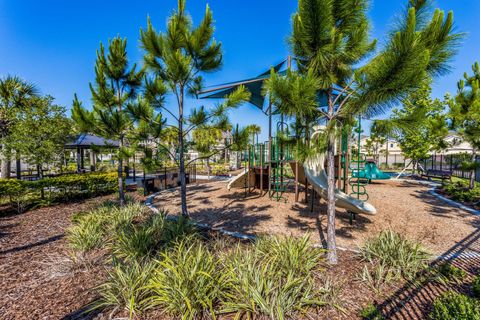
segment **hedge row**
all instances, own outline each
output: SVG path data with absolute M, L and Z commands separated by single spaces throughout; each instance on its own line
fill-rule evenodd
M 7 198 L 10 203 L 27 202 L 34 202 L 39 199 L 58 200 L 69 199 L 81 196 L 90 196 L 100 194 L 112 193 L 118 190 L 118 186 L 117 173 L 113 172 L 106 173 L 96 172 L 91 173 L 79 174 L 68 174 L 56 177 L 49 177 L 34 181 L 28 181 L 12 179 L 0 179 L 0 198 Z

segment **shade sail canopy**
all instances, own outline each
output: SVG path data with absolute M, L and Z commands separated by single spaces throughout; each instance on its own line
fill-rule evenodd
M 215 98 L 219 99 L 224 98 L 229 94 L 235 91 L 239 86 L 244 85 L 251 94 L 249 102 L 260 109 L 260 110 L 264 111 L 265 98 L 262 94 L 262 90 L 265 79 L 266 81 L 270 76 L 270 69 L 253 78 L 247 79 L 223 84 L 204 91 L 199 94 L 199 99 L 210 99 Z M 286 63 L 286 59 L 281 62 L 273 67 L 274 71 L 282 74 L 286 74 L 286 70 L 280 71 Z
M 86 134 L 79 134 L 70 141 L 63 146 L 67 149 L 84 148 L 89 148 L 92 146 L 101 147 L 118 148 L 119 146 L 118 141 L 103 138 L 98 136 Z
M 256 77 L 218 85 L 199 93 L 198 99 L 221 99 L 225 97 L 236 90 L 239 86 L 243 85 L 251 94 L 249 102 L 264 112 L 268 111 L 269 105 L 265 106 L 265 97 L 262 93 L 264 83 L 270 76 L 270 69 Z M 319 91 L 318 96 L 319 107 L 322 109 L 328 106 L 327 95 L 325 91 Z M 282 75 L 286 75 L 287 71 L 286 69 L 282 69 L 288 60 L 284 60 L 273 67 L 274 71 Z M 335 100 L 341 90 L 335 87 L 333 94 L 333 98 Z M 272 111 L 273 114 L 278 113 L 278 109 L 277 111 Z

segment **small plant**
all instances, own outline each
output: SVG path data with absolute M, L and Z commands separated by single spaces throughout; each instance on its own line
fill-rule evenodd
M 474 299 L 468 297 L 468 296 L 454 292 L 446 292 L 439 298 L 435 299 L 433 306 L 433 310 L 430 316 L 433 320 L 476 320 L 480 319 L 480 304 Z
M 376 237 L 366 242 L 360 253 L 361 257 L 366 261 L 370 263 L 370 267 L 366 266 L 362 274 L 362 279 L 370 282 L 372 286 L 377 288 L 384 283 L 388 283 L 393 280 L 403 278 L 410 280 L 414 278 L 419 272 L 427 268 L 430 256 L 421 246 L 419 243 L 407 240 L 391 230 L 387 230 L 382 232 Z
M 105 308 L 123 308 L 128 310 L 130 320 L 136 314 L 142 311 L 146 306 L 146 301 L 150 294 L 147 286 L 150 280 L 154 267 L 153 262 L 141 262 L 135 261 L 125 264 L 114 261 L 114 265 L 112 269 L 108 271 L 108 280 L 96 289 L 100 298 L 92 304 L 92 309 Z
M 480 275 L 476 276 L 472 284 L 472 290 L 473 294 L 476 298 L 480 299 Z
M 103 221 L 101 216 L 87 215 L 79 220 L 78 224 L 71 227 L 67 230 L 67 239 L 70 247 L 75 250 L 85 252 L 101 246 L 103 237 L 104 235 L 102 225 Z
M 161 260 L 156 262 L 156 269 L 148 287 L 152 290 L 152 296 L 150 299 L 150 306 L 159 306 L 165 311 L 171 315 L 176 316 L 180 316 L 184 319 L 202 318 L 202 315 L 206 313 L 214 317 L 215 313 L 214 307 L 222 297 L 225 283 L 227 283 L 227 273 L 220 269 L 221 263 L 215 257 L 203 244 L 191 237 L 187 237 L 177 243 L 172 249 L 167 251 L 161 255 Z
M 464 270 L 457 267 L 448 262 L 445 262 L 438 267 L 438 271 L 440 275 L 447 279 L 447 281 L 451 281 L 459 283 L 460 282 L 467 276 L 467 274 Z
M 368 305 L 360 311 L 360 316 L 363 318 L 361 319 L 370 320 L 381 320 L 385 319 L 381 313 L 375 305 L 371 304 Z
M 197 228 L 193 225 L 189 219 L 179 215 L 178 219 L 172 220 L 166 220 L 165 223 L 162 239 L 165 244 L 174 243 L 179 239 L 181 239 L 187 236 L 193 235 L 197 235 Z
M 302 312 L 309 307 L 322 306 L 327 304 L 322 298 L 326 292 L 322 292 L 321 288 L 317 288 L 311 271 L 318 269 L 321 261 L 319 251 L 309 246 L 305 246 L 306 238 L 300 239 L 281 239 L 267 238 L 261 240 L 251 248 L 243 248 L 239 246 L 232 252 L 227 254 L 224 259 L 230 278 L 229 288 L 223 306 L 223 312 L 235 312 L 238 318 L 245 317 L 249 318 L 259 314 L 275 319 L 293 318 L 297 312 Z M 288 256 L 289 252 L 300 260 L 296 263 L 293 258 Z M 295 255 L 302 252 L 304 256 Z

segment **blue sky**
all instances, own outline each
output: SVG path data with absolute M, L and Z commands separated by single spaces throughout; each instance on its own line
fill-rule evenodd
M 146 26 L 146 17 L 150 16 L 156 29 L 164 29 L 166 20 L 172 9 L 176 7 L 176 0 L 145 0 L 135 1 L 113 0 L 93 1 L 89 0 L 77 1 L 17 1 L 0 0 L 0 76 L 14 74 L 36 84 L 42 93 L 54 96 L 57 102 L 69 108 L 75 91 L 87 106 L 91 105 L 88 84 L 94 77 L 95 52 L 101 42 L 106 43 L 109 38 L 119 35 L 128 39 L 128 52 L 132 62 L 141 62 L 142 52 L 138 46 L 139 28 Z M 210 85 L 255 76 L 288 55 L 287 37 L 290 31 L 290 19 L 298 2 L 290 0 L 244 0 L 240 1 L 210 0 L 189 0 L 186 7 L 197 23 L 202 16 L 207 2 L 211 6 L 216 22 L 215 38 L 223 43 L 224 63 L 220 71 L 206 76 L 206 84 Z M 452 63 L 453 69 L 452 73 L 434 81 L 434 96 L 441 97 L 448 91 L 455 92 L 456 82 L 470 67 L 473 62 L 480 59 L 480 34 L 478 28 L 480 17 L 480 0 L 437 0 L 436 5 L 445 10 L 454 10 L 457 30 L 468 33 L 458 55 Z M 378 39 L 381 45 L 395 15 L 402 11 L 407 0 L 373 0 L 369 13 L 373 23 L 372 36 Z M 257 123 L 263 127 L 262 139 L 266 137 L 267 118 L 252 106 L 243 106 L 231 114 L 232 122 L 242 125 Z M 199 101 L 189 101 L 189 105 L 194 105 Z

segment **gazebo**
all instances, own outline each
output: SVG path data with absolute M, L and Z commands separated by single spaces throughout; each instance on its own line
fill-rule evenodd
M 84 163 L 85 154 L 85 150 L 90 150 L 90 159 L 91 171 L 95 171 L 96 158 L 95 153 L 92 149 L 95 147 L 104 148 L 108 148 L 115 149 L 119 147 L 118 141 L 103 138 L 98 136 L 83 133 L 78 135 L 64 145 L 64 149 L 76 150 L 77 172 L 82 172 L 85 170 Z

